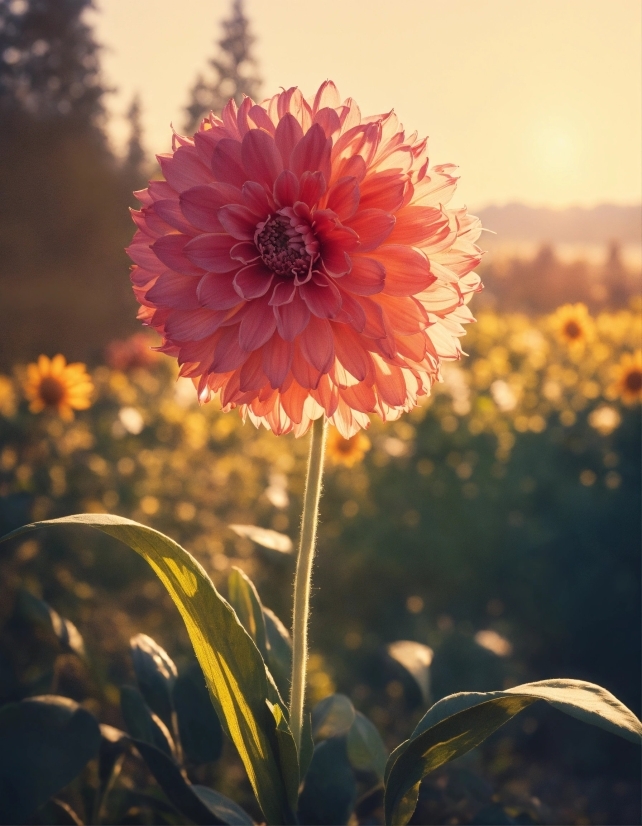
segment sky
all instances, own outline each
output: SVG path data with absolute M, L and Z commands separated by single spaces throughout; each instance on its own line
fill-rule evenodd
M 297 84 L 308 97 L 326 77 L 334 80 L 343 96 L 356 99 L 364 115 L 395 110 L 408 131 L 428 135 L 432 163 L 457 162 L 462 175 L 457 201 L 475 207 L 519 201 L 536 206 L 590 206 L 600 203 L 634 204 L 642 199 L 642 4 L 637 0 L 346 0 L 246 0 L 265 97 Z M 109 96 L 110 134 L 116 148 L 122 146 L 127 134 L 123 115 L 135 92 L 142 97 L 146 149 L 154 153 L 169 151 L 172 122 L 180 131 L 191 85 L 216 51 L 220 20 L 229 15 L 230 0 L 99 0 L 92 21 L 103 52 L 104 79 L 118 91 Z

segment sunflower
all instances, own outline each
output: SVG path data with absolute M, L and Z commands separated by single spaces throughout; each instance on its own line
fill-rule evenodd
M 552 326 L 561 342 L 574 349 L 585 346 L 594 336 L 594 323 L 586 306 L 581 303 L 573 305 L 567 304 L 558 308 L 551 318 Z
M 642 350 L 638 350 L 634 353 L 624 353 L 619 363 L 615 368 L 615 379 L 609 389 L 609 396 L 614 397 L 620 397 L 626 406 L 642 402 Z
M 38 413 L 46 409 L 54 411 L 64 420 L 69 421 L 74 417 L 73 409 L 79 410 L 88 408 L 91 404 L 90 397 L 93 390 L 93 385 L 84 364 L 80 363 L 67 364 L 65 357 L 59 354 L 50 359 L 44 355 L 40 355 L 37 362 L 27 365 L 27 375 L 24 385 L 25 396 L 30 402 L 29 410 L 34 413 Z
M 337 429 L 331 428 L 327 436 L 326 456 L 335 464 L 341 464 L 350 467 L 359 462 L 364 458 L 365 454 L 371 447 L 370 440 L 360 431 L 349 438 L 344 438 Z

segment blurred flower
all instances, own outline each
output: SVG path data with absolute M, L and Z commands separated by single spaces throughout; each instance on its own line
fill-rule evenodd
M 32 363 L 27 366 L 27 376 L 24 386 L 25 396 L 30 402 L 29 408 L 34 414 L 46 409 L 55 410 L 62 419 L 69 421 L 74 417 L 73 410 L 80 410 L 89 408 L 91 404 L 90 397 L 93 391 L 93 385 L 84 364 L 80 363 L 67 364 L 65 357 L 59 354 L 50 360 L 46 355 L 39 356 L 37 363 Z
M 602 435 L 608 435 L 618 427 L 621 421 L 620 415 L 616 409 L 608 405 L 602 405 L 594 410 L 589 414 L 588 419 L 590 426 L 596 430 Z
M 587 307 L 583 304 L 579 303 L 574 305 L 569 304 L 559 307 L 551 318 L 552 326 L 561 342 L 573 348 L 583 348 L 594 336 L 595 326 Z
M 367 451 L 369 451 L 371 446 L 370 441 L 363 433 L 359 432 L 349 438 L 344 438 L 337 429 L 333 428 L 328 433 L 326 452 L 327 457 L 335 464 L 342 464 L 348 467 L 351 467 L 358 462 L 362 461 Z
M 143 206 L 133 217 L 138 229 L 128 253 L 135 262 L 131 278 L 140 307 L 139 318 L 163 336 L 162 351 L 178 359 L 183 376 L 191 377 L 203 402 L 218 392 L 224 411 L 238 406 L 242 416 L 277 433 L 303 434 L 324 413 L 346 439 L 368 425 L 370 412 L 392 421 L 429 393 L 443 360 L 461 357 L 459 339 L 472 316 L 465 304 L 481 284 L 474 270 L 482 255 L 475 243 L 481 223 L 463 209 L 445 210 L 457 184 L 453 165 L 429 167 L 425 142 L 405 134 L 393 112 L 363 119 L 352 98 L 342 102 L 333 83 L 327 80 L 309 102 L 293 87 L 258 105 L 246 97 L 239 109 L 231 100 L 220 118 L 211 113 L 191 139 L 174 135 L 173 152 L 159 158 L 165 179 L 136 194 Z
M 637 350 L 634 354 L 628 353 L 623 354 L 620 361 L 615 370 L 615 379 L 609 390 L 609 395 L 616 397 L 620 397 L 626 405 L 632 405 L 642 401 L 642 350 Z
M 17 407 L 17 401 L 14 386 L 12 381 L 8 376 L 0 375 L 0 414 L 8 418 L 15 414 Z
M 158 354 L 152 347 L 150 337 L 142 333 L 137 333 L 125 339 L 114 340 L 107 345 L 105 352 L 106 363 L 113 369 L 125 372 L 138 367 L 150 367 L 158 358 Z

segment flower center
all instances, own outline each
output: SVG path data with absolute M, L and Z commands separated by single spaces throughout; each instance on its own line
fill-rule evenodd
M 262 228 L 258 229 L 255 239 L 256 244 L 264 263 L 277 275 L 293 277 L 297 276 L 304 277 L 308 274 L 312 261 L 312 257 L 306 248 L 304 237 L 292 224 L 289 218 L 280 214 L 269 216 Z
M 40 383 L 39 394 L 42 401 L 46 406 L 57 406 L 61 401 L 65 394 L 65 387 L 59 379 L 49 376 L 43 378 Z
M 642 372 L 634 370 L 626 375 L 624 383 L 627 389 L 632 392 L 639 392 L 642 388 Z
M 580 325 L 575 321 L 572 320 L 566 323 L 565 330 L 567 336 L 571 339 L 575 339 L 581 336 L 582 331 Z

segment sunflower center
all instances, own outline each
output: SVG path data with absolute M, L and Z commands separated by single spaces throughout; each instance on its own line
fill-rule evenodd
M 39 388 L 39 394 L 42 401 L 46 406 L 56 406 L 61 402 L 65 395 L 65 385 L 58 379 L 50 376 L 46 376 L 41 380 Z
M 636 370 L 632 370 L 627 374 L 625 378 L 624 383 L 627 389 L 632 392 L 639 392 L 642 388 L 642 372 Z
M 310 269 L 312 258 L 306 249 L 304 237 L 292 224 L 288 217 L 278 214 L 269 217 L 258 231 L 255 237 L 256 244 L 264 263 L 277 275 L 293 277 L 299 276 L 303 277 L 307 275 Z
M 578 338 L 582 335 L 582 330 L 579 324 L 575 321 L 571 320 L 565 326 L 565 332 L 569 339 L 574 339 Z

